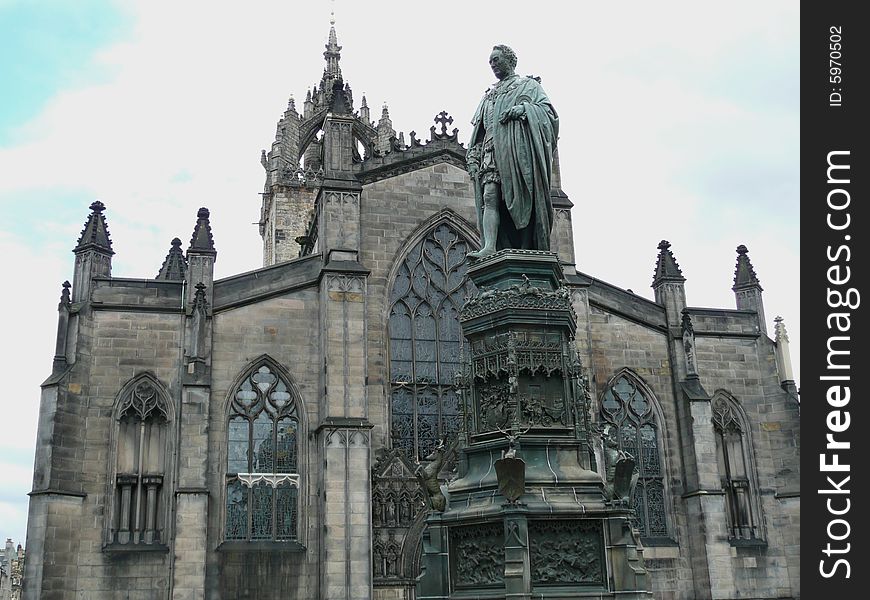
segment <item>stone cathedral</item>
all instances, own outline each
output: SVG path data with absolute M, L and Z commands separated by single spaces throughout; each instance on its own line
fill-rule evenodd
M 112 276 L 111 210 L 95 201 L 76 245 L 73 281 L 62 285 L 55 357 L 42 389 L 34 479 L 30 496 L 24 599 L 193 599 L 406 600 L 430 598 L 504 598 L 508 578 L 523 577 L 534 598 L 650 597 L 662 600 L 799 598 L 799 405 L 784 322 L 777 316 L 770 339 L 759 280 L 745 246 L 737 246 L 734 280 L 735 308 L 690 307 L 674 250 L 666 240 L 649 254 L 654 302 L 575 269 L 571 201 L 561 185 L 556 154 L 550 191 L 554 214 L 550 248 L 543 275 L 558 292 L 531 292 L 525 273 L 505 293 L 558 299 L 558 308 L 539 302 L 543 333 L 474 341 L 460 321 L 468 302 L 486 303 L 465 254 L 480 247 L 474 196 L 459 131 L 442 110 L 425 136 L 397 134 L 385 105 L 375 121 L 363 96 L 357 104 L 341 70 L 335 27 L 330 28 L 322 77 L 306 94 L 300 111 L 292 97 L 261 160 L 266 176 L 259 221 L 264 267 L 222 279 L 213 278 L 221 236 L 211 229 L 208 208 L 198 209 L 187 249 L 177 237 L 153 279 Z M 571 376 L 572 412 L 540 408 L 537 435 L 520 439 L 516 454 L 544 474 L 510 509 L 559 512 L 566 502 L 582 520 L 542 518 L 512 530 L 532 561 L 510 563 L 500 526 L 474 524 L 505 500 L 483 484 L 504 452 L 472 422 L 461 384 L 473 354 L 483 369 L 499 373 L 498 348 L 509 348 L 530 394 L 562 393 L 551 378 Z M 612 455 L 632 459 L 631 488 L 621 504 L 611 490 Z M 575 478 L 551 466 L 550 436 L 561 437 L 560 460 L 577 463 Z M 451 547 L 439 553 L 435 533 L 458 511 L 467 524 L 443 535 Z M 433 482 L 447 495 L 443 517 L 424 485 Z M 420 583 L 434 574 L 443 578 L 440 596 Z

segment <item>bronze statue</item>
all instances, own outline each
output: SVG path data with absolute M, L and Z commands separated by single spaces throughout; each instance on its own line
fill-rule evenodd
M 636 460 L 631 454 L 619 449 L 618 437 L 619 433 L 616 427 L 608 424 L 603 427 L 602 439 L 604 446 L 605 470 L 605 488 L 611 500 L 617 503 L 629 505 L 633 496 L 639 476 L 636 466 Z
M 457 443 L 456 438 L 447 446 L 446 439 L 442 439 L 428 456 L 423 459 L 429 462 L 425 465 L 418 463 L 415 473 L 419 483 L 426 496 L 428 508 L 436 512 L 444 512 L 447 505 L 447 499 L 442 490 L 438 476 L 445 462 L 455 450 Z
M 480 251 L 468 253 L 468 257 L 481 258 L 504 248 L 549 250 L 553 211 L 550 195 L 550 183 L 558 133 L 558 116 L 536 77 L 515 75 L 517 57 L 513 50 L 503 44 L 493 47 L 489 60 L 490 66 L 499 81 L 487 90 L 472 119 L 473 129 L 467 157 L 468 170 L 474 183 L 479 225 L 483 236 L 483 246 Z

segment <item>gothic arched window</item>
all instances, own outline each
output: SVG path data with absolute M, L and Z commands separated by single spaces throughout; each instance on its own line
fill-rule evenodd
M 115 406 L 114 502 L 109 543 L 123 545 L 164 543 L 163 534 L 166 524 L 166 511 L 168 495 L 166 491 L 168 481 L 166 476 L 171 408 L 162 385 L 149 372 L 136 377 L 123 387 Z
M 746 422 L 736 400 L 719 391 L 714 397 L 712 404 L 712 418 L 716 441 L 717 460 L 722 488 L 725 493 L 729 532 L 730 539 L 761 539 L 760 511 L 752 469 L 751 453 Z
M 656 417 L 656 411 L 651 394 L 648 394 L 637 379 L 628 373 L 622 373 L 613 379 L 602 395 L 600 415 L 603 422 L 611 424 L 617 428 L 619 449 L 634 457 L 639 475 L 632 502 L 636 515 L 634 523 L 643 537 L 663 537 L 668 535 L 665 501 L 664 470 L 659 448 L 660 429 Z
M 394 447 L 403 448 L 411 459 L 420 459 L 429 454 L 440 437 L 455 433 L 459 428 L 461 413 L 458 398 L 452 387 L 454 374 L 459 366 L 462 337 L 458 319 L 459 310 L 474 288 L 466 276 L 466 253 L 471 249 L 468 239 L 449 223 L 441 222 L 415 244 L 403 259 L 396 274 L 390 296 L 389 329 L 390 346 L 391 432 Z
M 300 412 L 290 386 L 269 363 L 260 363 L 246 375 L 232 392 L 228 425 L 226 480 L 226 518 L 225 539 L 248 541 L 288 541 L 297 539 L 299 470 L 298 463 Z

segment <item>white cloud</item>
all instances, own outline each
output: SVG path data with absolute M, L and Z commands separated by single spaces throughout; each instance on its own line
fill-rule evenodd
M 491 4 L 447 1 L 422 5 L 396 1 L 367 3 L 338 2 L 336 14 L 343 73 L 353 88 L 357 107 L 364 91 L 375 120 L 387 100 L 395 128 L 424 137 L 436 113 L 446 108 L 465 139 L 471 114 L 491 76 L 485 60 L 493 43 L 511 44 L 520 55 L 519 72 L 539 74 L 560 115 L 563 186 L 573 201 L 578 268 L 648 297 L 658 240 L 668 238 L 686 277 L 690 305 L 734 306 L 731 288 L 736 244 L 745 243 L 763 284 L 769 324 L 779 312 L 788 320 L 796 369 L 799 373 L 797 140 L 799 103 L 786 90 L 797 91 L 798 11 L 793 2 L 676 3 L 501 3 L 496 11 Z M 16 345 L 3 345 L 3 381 L 17 385 L 20 408 L 6 395 L 9 426 L 0 447 L 32 448 L 39 382 L 48 374 L 53 350 L 55 309 L 61 280 L 71 277 L 71 250 L 92 199 L 103 199 L 116 251 L 113 270 L 118 276 L 154 277 L 174 236 L 188 242 L 198 206 L 209 206 L 218 253 L 217 275 L 225 276 L 260 266 L 261 248 L 256 226 L 263 175 L 257 156 L 273 140 L 275 124 L 292 92 L 300 106 L 307 89 L 320 80 L 330 4 L 324 2 L 311 9 L 276 0 L 246 6 L 203 3 L 125 2 L 136 24 L 128 38 L 100 50 L 91 62 L 80 67 L 114 74 L 97 85 L 59 90 L 42 112 L 16 132 L 17 145 L 0 148 L 0 201 L 9 202 L 38 188 L 48 197 L 82 197 L 75 217 L 48 212 L 38 219 L 52 242 L 36 246 L 11 222 L 0 246 L 8 271 L 19 295 L 0 299 L 2 313 L 21 315 L 10 324 Z M 736 181 L 747 162 L 756 166 L 752 178 Z

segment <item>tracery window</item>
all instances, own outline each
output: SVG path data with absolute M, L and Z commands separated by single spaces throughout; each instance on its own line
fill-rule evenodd
M 115 412 L 116 419 L 115 486 L 113 518 L 111 526 L 111 543 L 120 545 L 161 543 L 165 524 L 166 493 L 164 489 L 170 412 L 166 398 L 159 384 L 146 373 L 138 377 L 126 385 L 119 397 Z
M 247 375 L 232 394 L 228 424 L 226 487 L 226 518 L 225 539 L 248 541 L 288 541 L 297 539 L 299 468 L 298 454 L 299 414 L 296 400 L 288 383 L 267 364 L 261 364 Z
M 459 366 L 462 337 L 458 319 L 459 310 L 474 288 L 467 276 L 466 253 L 471 249 L 468 240 L 455 228 L 446 222 L 436 226 L 408 252 L 398 269 L 390 296 L 389 328 L 390 346 L 391 430 L 393 446 L 404 450 L 411 459 L 418 460 L 428 455 L 442 436 L 454 434 L 459 428 L 461 415 L 458 397 L 452 388 L 454 374 Z
M 668 535 L 665 501 L 664 474 L 659 448 L 659 431 L 652 399 L 646 395 L 636 380 L 626 372 L 616 377 L 607 388 L 602 397 L 600 415 L 603 422 L 617 427 L 619 448 L 635 458 L 639 475 L 632 502 L 635 513 L 634 525 L 644 537 L 662 537 Z
M 760 538 L 760 510 L 758 506 L 752 474 L 746 428 L 735 401 L 725 395 L 717 394 L 713 401 L 713 425 L 716 436 L 717 458 L 722 488 L 725 493 L 730 538 L 748 540 Z

